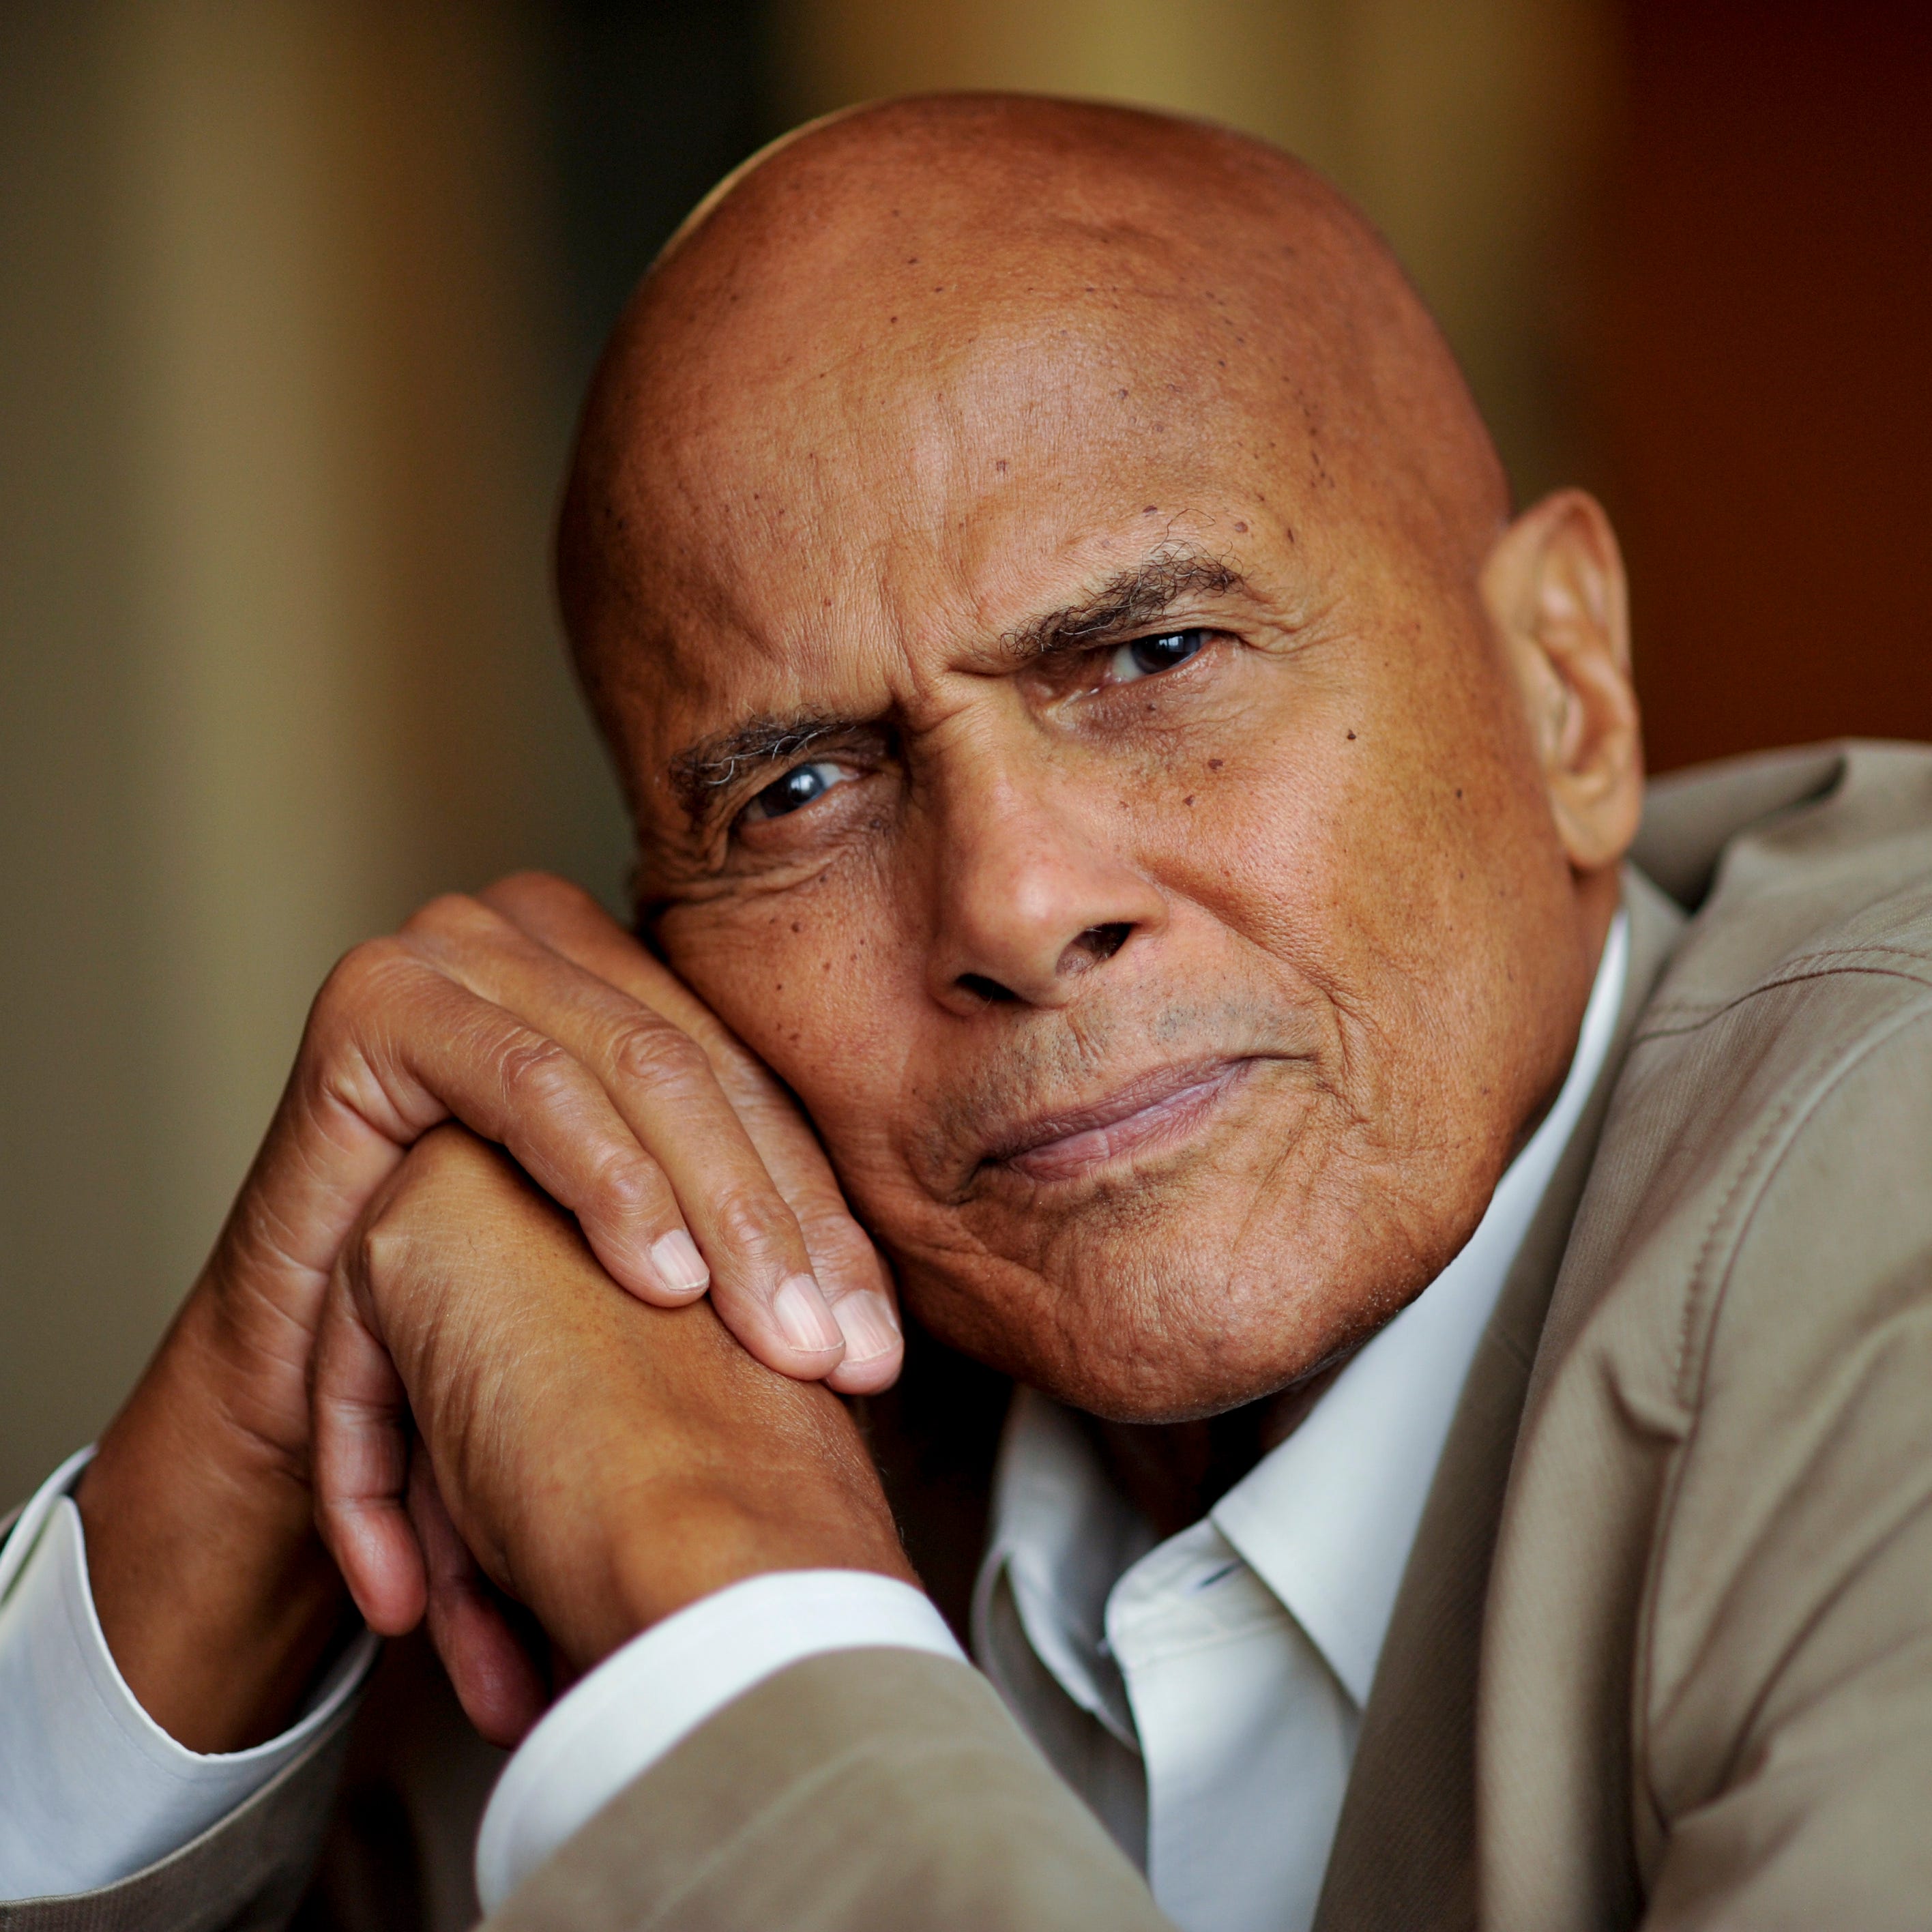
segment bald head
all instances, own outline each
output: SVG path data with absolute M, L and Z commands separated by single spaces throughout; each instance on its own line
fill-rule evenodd
M 1236 417 L 1256 466 L 1348 503 L 1351 515 L 1400 526 L 1448 570 L 1473 571 L 1508 512 L 1502 467 L 1446 344 L 1383 240 L 1353 207 L 1311 169 L 1266 144 L 1207 124 L 1112 106 L 1022 97 L 950 95 L 886 102 L 814 124 L 754 157 L 695 210 L 647 275 L 608 349 L 586 409 L 560 531 L 560 583 L 568 628 L 600 713 L 668 614 L 651 608 L 646 584 L 682 602 L 694 587 L 662 546 L 666 502 L 704 492 L 728 460 L 746 477 L 740 515 L 761 520 L 756 464 L 786 437 L 811 442 L 827 413 L 865 406 L 892 434 L 880 388 L 956 389 L 958 404 L 983 407 L 995 436 L 1045 416 L 1094 439 L 1178 440 L 1208 417 Z M 910 446 L 889 456 L 916 473 L 925 452 Z

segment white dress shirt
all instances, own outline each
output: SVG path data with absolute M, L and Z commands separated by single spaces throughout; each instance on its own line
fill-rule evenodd
M 1147 1873 L 1156 1898 L 1185 1932 L 1298 1931 L 1311 1921 L 1370 1686 L 1430 1486 L 1480 1334 L 1607 1053 L 1622 994 L 1628 941 L 1621 915 L 1605 947 L 1570 1072 L 1555 1106 L 1504 1176 L 1478 1230 L 1448 1269 L 1351 1360 L 1296 1430 L 1194 1526 L 1159 1544 L 1109 1481 L 1084 1430 L 1048 1400 L 1023 1391 L 1010 1418 L 996 1481 L 992 1534 L 975 1598 L 975 1652 L 1012 1709 Z M 259 1789 L 353 1693 L 374 1652 L 366 1638 L 340 1660 L 292 1730 L 254 1750 L 213 1758 L 187 1753 L 147 1718 L 118 1677 L 92 1611 L 78 1514 L 65 1497 L 82 1456 L 44 1485 L 0 1552 L 0 1900 L 110 1883 L 184 1844 Z M 546 1714 L 508 1765 L 487 1809 L 477 1848 L 478 1890 L 486 1910 L 679 1739 L 775 1670 L 826 1651 L 886 1646 L 961 1654 L 930 1601 L 908 1586 L 863 1573 L 818 1570 L 758 1576 L 704 1599 L 641 1635 L 589 1673 Z

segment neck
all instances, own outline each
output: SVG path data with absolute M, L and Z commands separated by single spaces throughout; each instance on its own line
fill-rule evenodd
M 1167 1424 L 1138 1424 L 1083 1418 L 1114 1484 L 1163 1540 L 1199 1520 L 1214 1504 L 1298 1426 L 1342 1366 L 1338 1362 L 1296 1385 L 1212 1418 Z

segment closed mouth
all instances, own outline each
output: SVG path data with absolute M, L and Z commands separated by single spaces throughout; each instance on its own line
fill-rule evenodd
M 1252 1056 L 1160 1068 L 1123 1085 L 1105 1100 L 1086 1108 L 1042 1116 L 1024 1124 L 983 1157 L 983 1164 L 1004 1166 L 1039 1184 L 1082 1178 L 1113 1162 L 1179 1142 L 1196 1130 L 1257 1064 Z

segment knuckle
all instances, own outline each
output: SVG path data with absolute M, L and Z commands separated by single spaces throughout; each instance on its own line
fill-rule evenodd
M 754 1189 L 740 1184 L 726 1187 L 712 1196 L 710 1204 L 711 1218 L 722 1240 L 741 1258 L 755 1262 L 783 1260 L 785 1246 L 782 1225 L 772 1204 Z
M 361 1278 L 373 1285 L 392 1279 L 404 1264 L 410 1240 L 404 1222 L 387 1208 L 364 1224 L 356 1242 L 356 1268 Z
M 484 896 L 493 904 L 538 913 L 548 910 L 579 911 L 596 904 L 590 893 L 556 875 L 535 869 L 511 873 L 491 884 Z
M 870 1288 L 891 1293 L 890 1276 L 877 1247 L 860 1226 L 842 1210 L 835 1214 L 800 1216 L 802 1230 L 822 1279 L 849 1288 Z
M 453 892 L 438 896 L 417 910 L 401 928 L 405 934 L 444 940 L 461 938 L 494 924 L 496 916 L 484 904 L 471 895 Z
M 453 1123 L 433 1130 L 418 1140 L 374 1196 L 352 1240 L 350 1261 L 371 1286 L 402 1278 L 435 1251 L 434 1244 L 425 1249 L 426 1229 L 446 1225 L 451 1206 L 472 1200 L 476 1186 L 493 1173 L 496 1158 L 488 1144 Z
M 553 1040 L 525 1034 L 504 1046 L 500 1058 L 500 1073 L 506 1093 L 515 1103 L 548 1112 L 567 1107 L 578 1097 L 580 1084 L 574 1061 Z
M 667 1202 L 668 1190 L 654 1165 L 630 1150 L 613 1147 L 602 1156 L 592 1177 L 592 1186 L 598 1198 L 608 1211 L 622 1220 L 631 1223 L 662 1211 Z
M 652 1088 L 687 1090 L 709 1078 L 710 1066 L 702 1049 L 686 1034 L 666 1022 L 641 1015 L 624 1024 L 614 1045 L 612 1056 L 614 1072 L 621 1080 Z
M 328 974 L 318 994 L 312 1014 L 315 1028 L 326 1038 L 385 1004 L 393 994 L 398 978 L 417 963 L 406 943 L 396 935 L 386 935 L 361 942 L 340 958 Z
M 352 1240 L 350 1256 L 351 1276 L 379 1294 L 385 1285 L 395 1281 L 407 1271 L 414 1245 L 411 1218 L 404 1204 L 406 1189 L 395 1188 L 365 1218 Z

